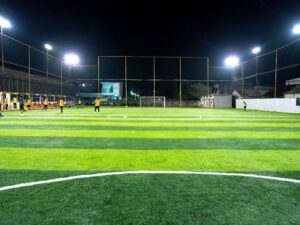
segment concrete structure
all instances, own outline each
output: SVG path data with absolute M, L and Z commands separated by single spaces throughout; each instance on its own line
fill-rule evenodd
M 270 99 L 240 99 L 236 100 L 236 108 L 241 109 L 243 109 L 243 102 L 244 100 L 247 104 L 247 109 L 265 111 L 277 112 L 294 113 L 300 113 L 300 106 L 296 106 L 296 98 L 274 98 Z

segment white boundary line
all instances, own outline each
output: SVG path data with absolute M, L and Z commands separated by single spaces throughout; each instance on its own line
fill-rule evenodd
M 67 177 L 59 178 L 52 179 L 39 181 L 23 183 L 8 186 L 0 187 L 0 192 L 13 189 L 17 189 L 25 187 L 35 186 L 45 184 L 56 183 L 68 181 L 72 180 L 85 179 L 97 177 L 112 176 L 121 175 L 144 174 L 165 174 L 188 175 L 207 175 L 218 176 L 241 177 L 247 177 L 259 179 L 269 180 L 273 180 L 283 182 L 293 183 L 300 184 L 300 180 L 287 178 L 267 176 L 252 174 L 237 173 L 215 172 L 202 172 L 180 171 L 125 171 L 123 172 L 111 172 L 91 174 L 71 176 Z

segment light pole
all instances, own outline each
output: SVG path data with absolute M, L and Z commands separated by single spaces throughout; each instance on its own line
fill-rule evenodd
M 6 19 L 1 16 L 0 17 L 0 23 L 1 39 L 1 64 L 2 68 L 3 84 L 3 92 L 4 90 L 4 71 L 5 73 L 4 66 L 4 34 L 3 32 L 4 28 L 11 28 L 12 26 L 10 22 Z
M 232 75 L 233 77 L 234 68 L 238 67 L 240 63 L 240 58 L 237 56 L 235 55 L 231 55 L 227 57 L 224 61 L 225 66 L 232 69 Z M 233 86 L 233 82 L 232 80 L 231 86 Z
M 258 55 L 261 51 L 261 48 L 257 46 L 256 48 L 255 46 L 252 50 L 252 53 L 255 54 L 256 64 L 256 97 L 258 97 L 257 94 L 258 89 L 257 89 L 259 84 L 258 83 Z
M 46 94 L 49 95 L 48 83 L 49 69 L 48 70 L 49 64 L 49 51 L 53 50 L 52 49 L 52 46 L 49 44 L 47 42 L 44 46 L 46 50 L 46 78 L 47 76 L 46 81 Z
M 74 53 L 68 53 L 64 55 L 64 61 L 61 61 L 61 97 L 63 93 L 62 77 L 63 79 L 62 73 L 63 75 L 63 62 L 68 65 L 71 66 L 75 66 L 79 64 L 80 63 L 80 59 L 78 55 Z

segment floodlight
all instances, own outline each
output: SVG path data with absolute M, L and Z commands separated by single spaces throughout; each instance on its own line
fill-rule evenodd
M 82 87 L 85 87 L 87 85 L 84 83 L 82 83 Z
M 43 46 L 49 51 L 51 51 L 53 49 L 51 45 L 47 43 Z
M 296 24 L 293 28 L 293 33 L 296 34 L 300 34 L 300 24 Z
M 78 55 L 77 55 L 73 53 L 69 53 L 65 55 L 64 58 L 64 63 L 70 65 L 78 65 L 80 60 Z
M 225 66 L 233 68 L 238 66 L 240 62 L 240 61 L 239 57 L 235 56 L 230 56 L 226 58 L 224 62 L 225 64 Z
M 10 22 L 8 22 L 10 21 L 6 19 L 1 16 L 0 17 L 0 27 L 5 28 L 11 28 L 12 26 Z
M 257 46 L 258 47 L 254 47 L 252 50 L 253 55 L 254 54 L 258 54 L 261 50 L 261 48 Z

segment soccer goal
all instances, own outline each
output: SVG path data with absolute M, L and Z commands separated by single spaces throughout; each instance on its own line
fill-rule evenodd
M 140 96 L 140 107 L 161 107 L 165 108 L 166 106 L 166 98 L 163 96 Z

